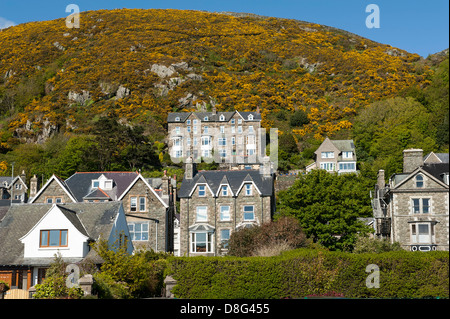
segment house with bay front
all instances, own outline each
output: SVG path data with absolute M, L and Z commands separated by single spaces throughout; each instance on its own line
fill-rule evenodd
M 227 254 L 227 242 L 234 231 L 244 227 L 250 227 L 271 221 L 275 209 L 274 176 L 269 159 L 264 162 L 260 170 L 231 170 L 197 171 L 192 159 L 188 158 L 185 165 L 185 175 L 178 194 L 180 201 L 180 256 L 215 256 Z

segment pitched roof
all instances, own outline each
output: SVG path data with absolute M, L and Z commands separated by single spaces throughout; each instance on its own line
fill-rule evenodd
M 52 207 L 52 204 L 24 204 L 22 205 L 13 205 L 7 213 L 0 224 L 0 265 L 22 265 L 43 264 L 51 262 L 53 258 L 46 260 L 40 258 L 28 259 L 23 259 L 24 246 L 19 239 L 26 235 L 44 216 Z M 101 234 L 104 238 L 108 238 L 113 228 L 116 217 L 119 213 L 121 204 L 120 202 L 110 202 L 106 203 L 81 203 L 59 204 L 57 206 L 60 210 L 78 230 L 88 237 L 97 240 Z
M 95 188 L 92 187 L 92 180 L 98 179 L 102 175 L 109 179 L 113 179 L 114 183 L 112 191 L 107 191 L 103 190 L 110 196 L 112 200 L 115 200 L 121 196 L 123 192 L 127 189 L 131 182 L 138 176 L 138 172 L 77 172 L 67 179 L 65 182 L 68 187 L 72 192 L 78 202 L 82 202 L 84 197 L 92 192 Z
M 226 112 L 222 112 L 180 112 L 169 113 L 167 118 L 167 122 L 170 123 L 185 122 L 191 114 L 193 114 L 202 121 L 205 121 L 205 116 L 209 119 L 205 122 L 221 122 L 220 118 L 222 114 L 224 117 L 224 121 L 227 122 L 237 113 L 246 121 L 261 121 L 262 118 L 260 113 L 256 112 L 242 112 L 238 111 Z M 253 120 L 249 120 L 249 115 L 253 115 Z M 175 120 L 179 117 L 179 121 Z
M 51 177 L 32 199 L 30 199 L 29 203 L 33 203 L 45 190 L 52 181 L 56 181 L 59 185 L 66 193 L 73 202 L 74 202 L 78 201 L 76 200 L 74 195 L 64 180 L 53 174 Z
M 336 148 L 337 148 L 341 151 L 353 151 L 355 150 L 355 146 L 353 140 L 330 140 Z
M 233 193 L 236 194 L 244 182 L 253 182 L 263 196 L 271 196 L 273 192 L 273 176 L 269 177 L 265 177 L 257 170 L 236 170 L 224 171 L 219 170 L 215 171 L 199 171 L 191 180 L 187 179 L 184 179 L 179 190 L 178 195 L 181 198 L 189 197 L 192 191 L 197 183 L 206 183 L 214 194 L 217 194 L 219 188 L 225 179 L 227 180 Z

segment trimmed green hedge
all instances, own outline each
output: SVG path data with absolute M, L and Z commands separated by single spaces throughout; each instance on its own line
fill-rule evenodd
M 177 298 L 191 298 L 248 299 L 259 298 L 263 299 L 302 298 L 307 296 L 340 295 L 349 298 L 427 298 L 432 297 L 449 298 L 449 252 L 413 252 L 401 251 L 378 254 L 356 254 L 304 249 L 299 249 L 288 252 L 276 257 L 174 257 L 169 259 L 169 272 L 178 281 L 173 291 Z M 380 269 L 379 288 L 366 288 L 366 278 L 371 274 L 365 271 L 369 264 L 376 264 Z

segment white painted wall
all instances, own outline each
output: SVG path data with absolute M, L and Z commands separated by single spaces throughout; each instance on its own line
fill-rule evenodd
M 30 232 L 20 239 L 24 246 L 24 258 L 49 257 L 53 258 L 55 254 L 59 252 L 62 257 L 84 257 L 89 250 L 88 247 L 88 237 L 84 235 L 79 231 L 72 224 L 59 209 L 55 204 L 32 229 Z M 68 247 L 39 247 L 40 243 L 40 230 L 51 230 L 54 229 L 68 229 Z

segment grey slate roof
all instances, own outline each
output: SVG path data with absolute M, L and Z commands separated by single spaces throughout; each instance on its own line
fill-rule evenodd
M 355 151 L 355 146 L 353 140 L 330 140 L 334 146 L 340 150 L 341 151 Z
M 52 204 L 24 204 L 22 205 L 13 205 L 7 213 L 0 224 L 0 265 L 42 265 L 53 262 L 53 258 L 44 259 L 40 258 L 28 259 L 23 258 L 24 246 L 19 239 L 28 233 L 51 208 Z M 110 202 L 106 203 L 81 203 L 57 204 L 62 212 L 72 223 L 81 232 L 92 239 L 97 240 L 101 234 L 104 238 L 108 238 L 121 205 L 121 202 Z
M 447 162 L 448 163 L 443 163 L 427 164 L 423 165 L 422 169 L 441 181 L 445 181 L 443 179 L 443 174 L 446 173 L 448 174 L 449 172 L 449 163 Z
M 92 180 L 98 179 L 102 174 L 109 179 L 115 180 L 114 181 L 113 189 L 110 191 L 102 190 L 105 192 L 114 200 L 120 196 L 124 192 L 134 179 L 138 176 L 138 172 L 86 172 L 88 173 L 81 172 L 77 172 L 67 179 L 65 183 L 78 202 L 82 202 L 84 197 L 89 194 L 95 189 L 92 186 Z
M 193 114 L 200 120 L 204 122 L 220 122 L 220 116 L 224 114 L 225 122 L 228 122 L 234 115 L 237 111 L 231 112 L 216 112 L 216 115 L 212 112 L 179 112 L 169 113 L 167 118 L 167 122 L 170 123 L 185 122 L 188 117 Z M 237 112 L 243 117 L 244 121 L 248 121 L 248 115 L 252 114 L 254 119 L 249 121 L 261 121 L 261 114 L 257 112 Z M 209 117 L 207 121 L 204 121 L 205 117 Z M 178 121 L 175 120 L 178 116 L 180 120 Z
M 184 178 L 178 193 L 179 198 L 184 198 L 189 197 L 189 195 L 197 183 L 207 183 L 214 194 L 216 194 L 222 181 L 228 180 L 231 190 L 235 195 L 244 181 L 253 181 L 261 192 L 263 196 L 271 196 L 273 193 L 273 176 L 269 177 L 263 177 L 258 170 L 240 170 L 222 171 L 218 170 L 216 171 L 200 171 L 190 180 Z

